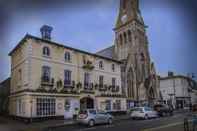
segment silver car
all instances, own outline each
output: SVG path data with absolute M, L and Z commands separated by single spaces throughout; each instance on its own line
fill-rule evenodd
M 149 107 L 138 107 L 136 108 L 132 111 L 131 116 L 133 119 L 138 118 L 148 119 L 151 118 L 157 118 L 158 117 L 158 113 L 151 108 Z
M 80 112 L 78 116 L 77 121 L 80 124 L 84 124 L 90 126 L 94 126 L 96 124 L 102 124 L 106 123 L 108 124 L 112 124 L 113 120 L 113 118 L 110 114 L 103 112 L 99 112 L 93 109 L 89 109 L 81 111 Z

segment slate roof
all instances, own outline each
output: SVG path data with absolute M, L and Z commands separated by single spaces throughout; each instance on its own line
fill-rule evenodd
M 50 40 L 46 40 L 35 36 L 33 36 L 29 34 L 27 34 L 17 45 L 9 54 L 10 57 L 11 55 L 16 49 L 20 47 L 21 43 L 22 43 L 28 39 L 34 39 L 40 41 L 45 42 L 49 44 L 51 44 L 65 48 L 75 51 L 90 55 L 103 59 L 109 60 L 117 63 L 121 64 L 121 61 L 119 61 L 115 59 L 109 55 L 110 53 L 108 55 L 108 56 L 103 55 L 95 53 L 91 53 L 86 51 L 84 51 L 80 49 L 78 49 L 71 47 L 61 44 L 58 43 Z M 113 50 L 112 48 L 111 50 Z
M 98 55 L 112 59 L 114 58 L 114 50 L 115 46 L 113 45 L 109 47 L 97 52 L 96 54 Z

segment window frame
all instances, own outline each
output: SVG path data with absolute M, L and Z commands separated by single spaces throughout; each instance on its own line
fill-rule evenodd
M 99 75 L 99 84 L 100 86 L 104 86 L 104 76 L 103 75 Z M 101 80 L 101 78 L 102 78 L 102 79 Z
M 115 64 L 112 64 L 112 71 L 115 72 Z
M 51 67 L 49 66 L 44 66 L 46 65 L 42 66 L 42 80 L 44 80 L 45 82 L 45 77 L 47 82 L 48 81 L 49 83 L 51 76 Z
M 42 50 L 42 52 L 43 56 L 50 57 L 51 54 L 50 49 L 48 46 L 44 46 Z
M 53 116 L 57 115 L 56 114 L 56 99 L 54 98 L 36 98 L 36 115 L 40 117 Z
M 91 82 L 90 77 L 90 73 L 89 72 L 85 72 L 84 75 L 84 86 L 87 87 L 88 87 L 88 86 Z
M 67 62 L 71 62 L 71 53 L 68 51 L 67 50 L 64 54 L 64 60 Z
M 101 61 L 99 61 L 99 69 L 102 69 L 103 71 L 104 67 L 104 63 L 101 59 Z
M 116 78 L 114 77 L 112 77 L 112 86 L 115 87 L 116 85 Z
M 71 85 L 72 77 L 72 71 L 66 69 L 65 71 L 64 69 L 64 86 L 70 86 Z

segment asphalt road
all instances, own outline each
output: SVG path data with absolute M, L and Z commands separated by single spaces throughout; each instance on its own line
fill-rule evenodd
M 146 120 L 134 120 L 128 119 L 130 120 L 124 120 L 115 122 L 111 125 L 98 125 L 94 127 L 88 127 L 80 125 L 69 126 L 61 127 L 53 129 L 50 129 L 50 131 L 184 131 L 183 123 L 184 119 L 186 116 L 186 114 L 176 114 L 176 115 L 169 117 L 158 118 L 154 119 Z

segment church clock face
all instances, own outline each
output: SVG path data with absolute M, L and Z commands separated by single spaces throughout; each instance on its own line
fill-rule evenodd
M 121 20 L 123 24 L 126 23 L 127 19 L 127 15 L 126 14 L 122 16 L 121 19 Z

